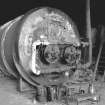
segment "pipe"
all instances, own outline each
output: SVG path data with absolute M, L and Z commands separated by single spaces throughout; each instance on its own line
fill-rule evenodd
M 92 40 L 91 31 L 92 33 L 91 28 L 91 20 L 90 7 L 90 0 L 87 0 L 86 4 L 87 2 L 86 9 L 86 18 L 87 32 L 86 33 L 89 40 L 89 62 L 91 66 L 92 63 Z

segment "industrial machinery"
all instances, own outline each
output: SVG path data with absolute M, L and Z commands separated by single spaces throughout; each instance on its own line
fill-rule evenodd
M 43 8 L 38 8 L 31 11 L 15 19 L 0 27 L 0 69 L 7 75 L 12 76 L 18 79 L 19 81 L 20 91 L 24 91 L 23 88 L 24 83 L 28 84 L 31 88 L 32 87 L 35 93 L 35 99 L 39 102 L 60 102 L 64 103 L 68 105 L 71 102 L 77 102 L 77 103 L 83 100 L 92 100 L 97 101 L 98 96 L 95 93 L 94 85 L 93 84 L 94 70 L 91 69 L 91 52 L 89 52 L 91 49 L 91 37 L 89 37 L 90 39 L 86 41 L 81 40 L 78 30 L 75 23 L 73 21 L 68 15 L 61 11 L 57 9 L 49 7 L 41 7 Z M 88 33 L 91 32 L 91 26 L 87 25 L 88 29 Z M 83 57 L 87 57 L 87 62 Z M 89 15 L 89 12 L 87 12 L 87 15 Z

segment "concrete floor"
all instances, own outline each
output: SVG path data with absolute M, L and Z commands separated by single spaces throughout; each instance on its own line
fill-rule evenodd
M 33 100 L 33 94 L 29 93 L 31 94 L 27 93 L 26 94 L 24 93 L 19 93 L 17 90 L 17 81 L 6 77 L 4 77 L 0 75 L 0 105 L 60 105 L 60 104 L 53 102 L 54 103 L 43 104 L 35 103 L 37 102 Z
M 20 92 L 16 91 L 16 85 L 17 87 L 16 81 L 13 81 L 9 79 L 5 78 L 0 78 L 0 105 L 34 105 L 31 100 L 24 95 L 19 93 Z
M 17 88 L 17 84 L 16 80 L 12 80 L 8 78 L 0 77 L 0 105 L 43 105 L 38 103 L 33 103 L 32 98 L 32 94 L 22 94 L 18 92 L 16 88 Z M 101 100 L 97 105 L 105 105 L 105 84 L 103 84 L 103 87 L 101 84 L 101 88 L 99 84 L 97 87 L 97 89 L 101 91 L 97 92 L 101 95 Z M 92 105 L 87 102 L 83 102 L 78 105 Z M 44 105 L 60 105 L 62 104 L 52 103 L 49 103 L 47 104 Z M 74 105 L 72 102 L 70 105 Z M 93 104 L 95 105 L 97 104 Z

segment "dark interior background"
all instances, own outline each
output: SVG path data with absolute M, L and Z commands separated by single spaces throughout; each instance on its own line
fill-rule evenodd
M 86 0 L 0 0 L 0 25 L 1 25 L 15 18 L 16 17 L 17 17 L 24 14 L 32 9 L 43 6 L 47 6 L 55 8 L 57 8 L 63 11 L 71 17 L 72 19 L 76 24 L 79 31 L 80 35 L 84 36 L 86 33 L 86 28 L 85 30 L 86 26 Z M 105 5 L 104 0 L 90 0 L 91 2 L 91 15 L 92 23 L 92 27 L 96 27 L 101 24 L 105 25 L 105 14 L 104 16 Z
M 63 11 L 69 15 L 71 17 L 78 27 L 79 30 L 81 34 L 84 34 L 85 30 L 85 21 L 86 17 L 85 14 L 86 4 L 86 0 L 0 0 L 0 25 L 1 25 L 5 23 L 10 20 L 14 19 L 16 17 L 21 15 L 34 8 L 44 6 L 48 6 L 57 8 Z M 105 5 L 104 0 L 90 0 L 91 2 L 91 14 L 92 22 L 92 26 L 96 26 L 100 24 L 104 24 L 105 26 L 105 14 L 104 16 Z

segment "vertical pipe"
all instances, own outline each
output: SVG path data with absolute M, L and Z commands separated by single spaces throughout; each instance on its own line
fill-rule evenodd
M 86 18 L 87 32 L 86 33 L 89 40 L 89 62 L 91 66 L 92 62 L 92 42 L 91 29 L 91 21 L 90 8 L 90 0 L 87 0 L 86 4 L 87 2 L 86 7 Z

